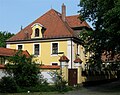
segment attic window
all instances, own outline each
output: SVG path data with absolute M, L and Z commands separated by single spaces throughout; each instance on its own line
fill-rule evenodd
M 35 37 L 39 37 L 39 28 L 36 28 L 35 31 Z

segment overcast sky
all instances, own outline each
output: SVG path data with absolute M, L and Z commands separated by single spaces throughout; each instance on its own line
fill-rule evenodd
M 71 15 L 75 15 L 79 13 L 76 12 L 79 11 L 80 7 L 78 7 L 78 5 L 80 1 L 81 0 L 0 0 L 0 31 L 7 31 L 12 33 L 16 33 L 20 31 L 21 26 L 22 24 L 23 28 L 29 24 L 42 15 L 46 12 L 50 10 L 52 8 L 61 13 L 61 5 L 64 3 L 66 5 L 67 11 L 67 16 Z

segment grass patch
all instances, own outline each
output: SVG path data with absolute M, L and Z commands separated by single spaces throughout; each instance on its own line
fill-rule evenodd
M 56 95 L 58 93 L 56 92 L 30 92 L 29 94 L 26 92 L 22 93 L 20 93 L 8 94 L 5 95 Z M 1 94 L 0 93 L 0 95 L 1 95 Z

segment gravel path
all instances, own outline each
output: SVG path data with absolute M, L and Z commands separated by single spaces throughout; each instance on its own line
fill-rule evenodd
M 110 83 L 97 86 L 88 87 L 84 87 L 77 90 L 71 91 L 66 93 L 60 94 L 56 94 L 59 95 L 120 95 L 120 81 L 118 81 Z

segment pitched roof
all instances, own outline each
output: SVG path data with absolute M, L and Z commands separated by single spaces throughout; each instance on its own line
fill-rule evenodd
M 74 62 L 75 63 L 82 63 L 82 61 L 79 57 L 75 59 Z
M 75 15 L 71 16 L 67 16 L 66 18 L 67 22 L 71 28 L 80 27 L 86 27 L 90 28 L 90 27 L 87 23 L 86 21 L 82 21 L 79 19 L 79 15 Z
M 16 53 L 17 52 L 19 51 L 14 49 L 4 48 L 0 47 L 0 56 L 14 56 Z M 28 58 L 30 56 L 28 52 L 27 51 L 23 51 L 22 54 L 27 56 Z
M 7 40 L 8 41 L 13 41 L 22 40 L 31 39 L 32 32 L 32 28 L 31 26 L 36 23 L 39 23 L 45 27 L 46 29 L 43 35 L 44 35 L 44 38 L 52 38 L 67 37 L 73 37 L 74 35 L 74 30 L 73 32 L 72 27 L 79 27 L 84 26 L 89 27 L 89 26 L 86 22 L 80 23 L 81 21 L 78 19 L 78 15 L 74 16 L 70 16 L 66 17 L 66 22 L 63 21 L 61 17 L 61 14 L 53 9 L 51 9 L 36 20 L 30 24 L 14 36 Z
M 60 57 L 59 61 L 62 62 L 69 62 L 69 59 L 64 55 Z

